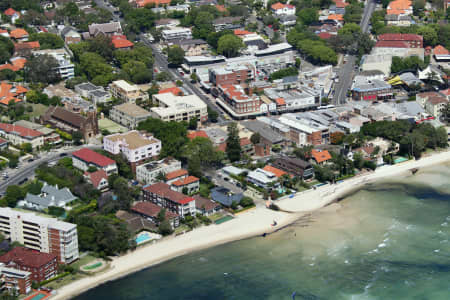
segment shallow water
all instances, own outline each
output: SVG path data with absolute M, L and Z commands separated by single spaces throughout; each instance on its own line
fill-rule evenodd
M 447 164 L 425 170 L 421 170 L 414 176 L 409 176 L 400 181 L 391 180 L 368 186 L 329 208 L 301 219 L 291 226 L 264 238 L 260 237 L 236 242 L 187 255 L 103 285 L 78 296 L 78 300 L 113 299 L 291 299 L 295 291 L 297 299 L 450 299 L 450 169 Z

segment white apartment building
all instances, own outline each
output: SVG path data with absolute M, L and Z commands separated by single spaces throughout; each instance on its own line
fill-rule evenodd
M 111 153 L 116 154 L 123 153 L 129 162 L 137 164 L 147 159 L 158 156 L 161 150 L 161 141 L 155 138 L 151 135 L 146 135 L 135 130 L 124 133 L 119 133 L 106 136 L 103 140 L 103 149 Z
M 69 53 L 63 48 L 60 49 L 53 49 L 39 50 L 33 51 L 34 56 L 35 55 L 44 55 L 44 54 L 52 56 L 56 59 L 59 65 L 57 69 L 59 73 L 59 74 L 63 80 L 72 78 L 75 76 L 74 71 L 74 64 L 71 63 Z
M 125 103 L 120 105 L 115 106 L 110 110 L 110 114 L 109 116 L 111 120 L 116 122 L 130 129 L 136 128 L 140 122 L 144 121 L 151 117 L 152 117 L 152 113 L 132 103 Z
M 33 149 L 44 145 L 44 135 L 42 132 L 24 127 L 19 125 L 10 124 L 4 123 L 0 123 L 0 137 L 5 138 L 14 145 L 21 145 L 25 143 L 30 143 Z
M 271 10 L 274 14 L 278 16 L 283 15 L 295 15 L 296 11 L 296 7 L 293 5 L 289 4 L 285 4 L 278 2 L 276 3 L 271 5 Z
M 162 38 L 166 41 L 172 40 L 175 39 L 192 39 L 192 34 L 191 29 L 187 28 L 172 28 L 174 29 L 170 29 L 162 30 L 161 35 L 162 33 Z
M 0 232 L 8 239 L 19 242 L 28 248 L 36 250 L 41 252 L 54 254 L 58 257 L 58 262 L 67 264 L 77 260 L 79 256 L 78 247 L 77 225 L 60 221 L 54 218 L 49 218 L 38 216 L 33 213 L 28 213 L 16 211 L 10 208 L 2 208 L 0 210 Z
M 136 177 L 137 181 L 146 184 L 153 184 L 157 182 L 157 178 L 159 174 L 167 174 L 174 171 L 181 169 L 181 162 L 177 160 L 167 158 L 161 161 L 154 161 L 141 165 L 136 168 Z
M 274 173 L 258 168 L 256 170 L 249 172 L 246 178 L 247 180 L 248 181 L 258 186 L 264 188 L 268 188 L 273 183 L 275 188 L 279 185 L 276 183 L 278 179 Z
M 135 103 L 137 99 L 138 100 L 148 100 L 149 98 L 148 94 L 141 91 L 139 87 L 137 85 L 131 84 L 124 80 L 118 80 L 113 82 L 109 85 L 111 94 L 115 97 L 121 99 L 125 101 Z
M 162 94 L 157 94 L 153 95 L 153 102 L 159 106 L 151 108 L 152 117 L 160 119 L 164 121 L 188 121 L 193 118 L 197 118 L 200 122 L 204 122 L 208 119 L 207 106 L 197 95 L 180 96 L 176 96 L 171 93 L 166 93 Z

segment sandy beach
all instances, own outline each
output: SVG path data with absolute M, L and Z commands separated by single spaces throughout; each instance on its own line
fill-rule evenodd
M 429 156 L 416 161 L 410 161 L 392 166 L 384 166 L 379 168 L 374 172 L 362 176 L 356 177 L 334 185 L 329 185 L 299 193 L 292 198 L 285 198 L 277 201 L 277 205 L 284 210 L 293 212 L 289 213 L 270 210 L 262 207 L 258 207 L 236 216 L 233 220 L 217 225 L 204 226 L 180 236 L 167 238 L 154 244 L 149 244 L 118 258 L 114 258 L 111 264 L 111 268 L 104 272 L 91 277 L 87 277 L 60 288 L 51 299 L 68 299 L 108 281 L 116 279 L 148 267 L 188 253 L 194 251 L 234 241 L 259 235 L 263 233 L 269 233 L 290 224 L 306 213 L 323 207 L 355 189 L 360 187 L 367 183 L 383 178 L 397 176 L 413 168 L 423 168 L 450 160 L 450 150 Z M 277 220 L 278 226 L 272 227 L 273 220 Z

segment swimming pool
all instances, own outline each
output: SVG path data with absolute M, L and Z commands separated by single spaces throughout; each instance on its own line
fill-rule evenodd
M 43 293 L 40 293 L 36 295 L 30 299 L 28 300 L 39 300 L 47 296 L 47 295 Z
M 149 233 L 145 232 L 140 234 L 135 238 L 135 240 L 137 245 L 141 244 L 142 243 L 146 242 L 152 239 L 152 238 Z

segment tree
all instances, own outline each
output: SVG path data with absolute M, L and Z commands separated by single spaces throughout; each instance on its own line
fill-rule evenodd
M 201 178 L 202 172 L 205 168 L 212 167 L 218 165 L 222 158 L 220 154 L 216 151 L 211 141 L 207 138 L 197 137 L 185 145 L 182 150 L 182 156 L 188 164 L 188 169 L 189 173 L 194 175 Z
M 163 222 L 166 218 L 165 215 L 166 217 L 166 209 L 164 208 L 162 208 L 157 215 L 157 219 L 159 223 Z
M 243 207 L 249 207 L 254 205 L 254 202 L 252 198 L 246 196 L 241 199 L 240 204 Z
M 160 82 L 164 82 L 172 80 L 171 79 L 171 75 L 167 72 L 163 71 L 165 72 L 159 72 L 156 76 L 156 81 Z
M 61 80 L 60 76 L 57 69 L 59 65 L 58 61 L 51 55 L 43 54 L 44 55 L 33 56 L 26 62 L 25 67 L 25 76 L 27 80 L 33 83 L 37 83 L 41 82 L 46 84 L 50 84 L 55 83 Z
M 197 129 L 197 125 L 198 121 L 196 117 L 192 117 L 189 121 L 188 125 L 188 129 L 191 130 L 195 130 Z
M 20 188 L 19 186 L 15 185 L 9 185 L 6 190 L 6 193 L 4 197 L 9 207 L 16 207 L 18 200 L 23 199 L 25 196 L 25 191 Z
M 21 145 L 21 149 L 27 153 L 31 153 L 33 151 L 32 144 L 30 143 L 24 143 Z
M 214 123 L 218 121 L 218 117 L 219 115 L 216 110 L 211 109 L 208 105 L 207 109 L 208 113 L 208 117 L 209 121 L 213 122 Z
M 296 148 L 294 151 L 294 155 L 299 158 L 303 160 L 309 160 L 311 157 L 311 152 L 313 148 L 313 146 L 309 145 L 310 146 L 305 146 L 301 148 Z
M 176 45 L 175 45 L 168 48 L 168 60 L 169 64 L 176 66 L 178 66 L 182 64 L 184 59 L 185 53 L 183 49 L 180 46 Z
M 227 34 L 219 38 L 218 43 L 218 53 L 226 56 L 227 57 L 234 57 L 238 55 L 240 50 L 244 48 L 244 44 L 242 40 L 243 39 L 241 39 L 235 35 L 231 34 Z
M 297 76 L 298 74 L 298 69 L 295 67 L 290 67 L 288 68 L 282 69 L 271 73 L 270 75 L 270 79 L 271 81 L 284 78 L 285 77 L 293 76 Z
M 80 145 L 82 144 L 83 134 L 79 131 L 75 131 L 74 133 L 73 131 L 72 137 L 75 145 Z
M 240 160 L 241 152 L 240 140 L 239 135 L 239 130 L 236 123 L 235 122 L 228 124 L 228 137 L 226 141 L 226 153 L 228 157 L 228 159 L 232 162 Z
M 30 34 L 29 40 L 32 41 L 38 41 L 40 46 L 41 51 L 42 50 L 47 49 L 58 49 L 63 47 L 64 46 L 64 42 L 61 37 L 55 34 L 51 33 L 41 32 L 43 33 L 36 33 Z
M 192 82 L 196 83 L 197 81 L 198 83 L 199 79 L 198 75 L 194 72 L 193 72 L 190 77 Z
M 173 233 L 173 230 L 171 225 L 169 221 L 170 220 L 165 220 L 159 224 L 159 233 L 165 236 L 169 235 Z
M 343 132 L 337 131 L 330 134 L 330 143 L 334 145 L 338 145 L 341 144 L 345 135 Z
M 250 137 L 250 141 L 255 145 L 260 143 L 261 137 L 259 133 L 257 132 L 251 135 L 253 136 Z
M 295 60 L 295 66 L 296 68 L 300 68 L 301 64 L 301 59 L 297 57 Z
M 11 40 L 3 36 L 0 36 L 0 63 L 2 64 L 8 61 L 14 52 L 14 45 Z
M 421 35 L 423 36 L 424 46 L 433 46 L 437 44 L 438 40 L 438 36 L 436 30 L 431 26 L 420 26 L 417 30 L 417 34 Z
M 297 14 L 298 18 L 298 22 L 299 22 L 304 25 L 308 25 L 318 20 L 319 17 L 317 9 L 310 7 L 312 8 L 305 8 L 300 10 Z
M 104 58 L 100 55 L 96 53 L 92 52 L 86 52 L 80 55 L 80 63 L 79 65 L 82 71 L 87 77 L 90 80 L 95 84 L 105 86 L 113 80 L 113 70 L 112 66 L 108 64 Z
M 148 68 L 144 62 L 133 60 L 126 62 L 122 67 L 122 70 L 126 73 L 128 78 L 134 83 L 141 84 L 150 82 L 152 79 L 152 73 L 150 69 Z

